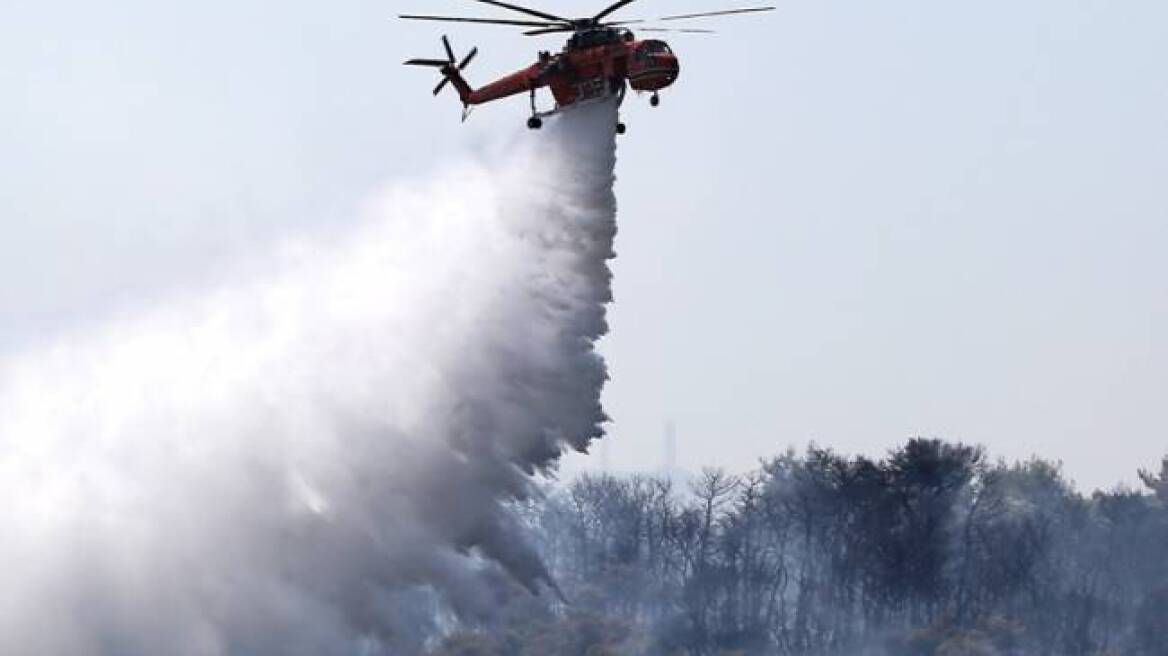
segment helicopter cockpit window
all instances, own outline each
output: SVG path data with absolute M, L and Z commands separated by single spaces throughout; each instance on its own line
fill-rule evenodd
M 672 53 L 669 47 L 665 42 L 653 40 L 645 41 L 642 47 L 644 52 L 649 54 L 664 53 Z

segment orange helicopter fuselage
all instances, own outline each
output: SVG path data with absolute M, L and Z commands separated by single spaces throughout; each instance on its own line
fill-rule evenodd
M 588 33 L 575 35 L 559 54 L 541 52 L 537 62 L 523 69 L 504 76 L 476 89 L 470 87 L 453 65 L 442 70 L 456 88 L 464 105 L 478 105 L 549 86 L 558 109 L 620 91 L 625 83 L 637 91 L 657 91 L 670 85 L 676 80 L 679 70 L 678 59 L 663 40 L 635 40 L 630 32 L 605 31 L 590 40 Z

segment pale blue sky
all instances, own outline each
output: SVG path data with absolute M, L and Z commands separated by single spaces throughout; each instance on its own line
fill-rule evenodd
M 614 421 L 606 458 L 614 468 L 653 469 L 660 464 L 664 421 L 676 422 L 680 464 L 749 468 L 757 457 L 810 441 L 876 455 L 911 434 L 984 442 L 995 453 L 1017 458 L 1034 452 L 1063 459 L 1071 476 L 1087 487 L 1127 479 L 1168 451 L 1168 190 L 1168 5 L 1154 1 L 783 2 L 773 14 L 711 20 L 720 35 L 672 35 L 683 73 L 657 109 L 630 95 L 618 155 L 620 226 L 611 335 L 604 342 L 613 378 L 605 398 Z M 389 181 L 431 170 L 465 151 L 484 151 L 500 131 L 522 130 L 524 98 L 483 108 L 462 126 L 453 94 L 432 99 L 430 72 L 399 66 L 406 56 L 437 56 L 444 31 L 459 50 L 482 49 L 467 75 L 473 85 L 530 62 L 537 48 L 558 49 L 558 37 L 523 38 L 510 28 L 408 24 L 387 19 L 402 10 L 498 15 L 458 0 L 317 3 L 208 0 L 167 6 L 131 0 L 111 5 L 55 1 L 8 6 L 0 36 L 0 354 L 33 348 L 42 335 L 72 330 L 209 283 L 290 232 L 345 229 L 369 195 Z M 724 7 L 716 1 L 642 1 L 622 13 L 634 17 Z M 588 14 L 594 5 L 556 0 L 539 5 L 557 13 Z

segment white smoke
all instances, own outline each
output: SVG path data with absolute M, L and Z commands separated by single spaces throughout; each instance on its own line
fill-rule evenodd
M 549 584 L 506 502 L 532 493 L 533 473 L 550 469 L 563 448 L 583 449 L 603 432 L 599 392 L 607 374 L 593 342 L 605 332 L 615 214 L 613 183 L 615 106 L 602 104 L 579 110 L 517 140 L 498 161 L 463 164 L 431 181 L 391 189 L 358 231 L 321 244 L 290 246 L 263 274 L 60 343 L 45 351 L 18 355 L 0 370 L 0 654 L 339 654 L 391 652 L 444 609 L 470 619 L 489 616 L 503 576 L 536 590 Z

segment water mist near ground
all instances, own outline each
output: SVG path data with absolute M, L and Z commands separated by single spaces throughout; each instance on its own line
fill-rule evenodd
M 602 434 L 601 388 L 607 374 L 593 343 L 605 332 L 615 214 L 613 185 L 615 107 L 604 103 L 570 113 L 534 134 L 523 134 L 494 162 L 462 162 L 430 180 L 401 185 L 387 192 L 358 231 L 321 243 L 290 246 L 263 274 L 67 339 L 44 351 L 19 354 L 0 368 L 0 610 L 0 653 L 70 654 L 395 653 L 444 613 L 469 619 L 488 617 L 508 577 L 535 591 L 552 585 L 506 503 L 532 493 L 533 475 L 552 466 L 564 448 L 583 449 Z

